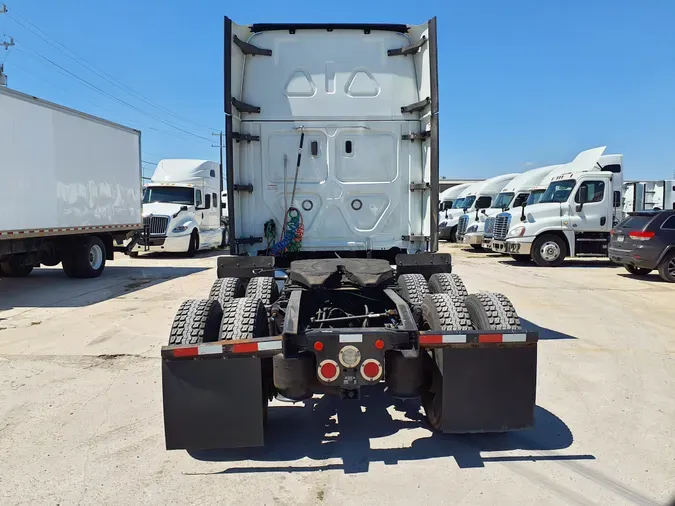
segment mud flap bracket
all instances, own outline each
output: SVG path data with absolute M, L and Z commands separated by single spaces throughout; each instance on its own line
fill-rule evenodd
M 450 433 L 500 432 L 533 428 L 536 397 L 537 347 L 536 342 L 520 346 L 505 346 L 445 348 L 442 353 L 442 361 L 438 364 L 443 376 L 442 420 L 443 432 Z
M 264 445 L 263 415 L 263 395 L 261 369 L 261 360 L 256 358 L 162 361 L 162 381 L 165 441 L 167 450 L 183 449 L 197 450 L 257 447 Z

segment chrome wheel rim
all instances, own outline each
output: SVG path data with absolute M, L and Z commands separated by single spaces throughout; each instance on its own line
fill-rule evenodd
M 541 258 L 548 262 L 552 262 L 556 260 L 560 257 L 561 251 L 559 246 L 556 242 L 552 241 L 547 241 L 541 246 L 540 250 Z
M 102 248 L 98 245 L 93 245 L 89 252 L 89 262 L 90 266 L 93 270 L 97 270 L 101 267 L 103 260 L 103 253 Z

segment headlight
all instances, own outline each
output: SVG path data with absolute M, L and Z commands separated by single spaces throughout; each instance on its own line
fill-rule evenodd
M 172 232 L 175 233 L 180 233 L 186 231 L 188 228 L 189 227 L 185 225 L 183 226 L 178 226 L 174 228 L 173 228 Z
M 524 226 L 518 226 L 509 231 L 508 237 L 521 237 L 525 234 L 525 230 L 526 230 Z
M 472 233 L 477 231 L 478 229 L 478 225 L 473 225 L 467 229 L 467 233 Z

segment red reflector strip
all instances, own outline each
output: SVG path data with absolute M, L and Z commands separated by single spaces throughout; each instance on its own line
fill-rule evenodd
M 232 350 L 233 353 L 254 353 L 258 351 L 258 343 L 251 343 L 237 344 L 233 345 Z
M 424 335 L 420 335 L 419 340 L 420 344 L 442 344 L 443 340 L 443 336 L 441 335 L 434 335 L 426 334 Z
M 503 342 L 503 338 L 502 334 L 480 334 L 479 337 L 478 342 L 481 343 L 499 343 Z
M 198 349 L 198 347 L 190 347 L 186 348 L 177 348 L 173 350 L 173 355 L 176 357 L 189 357 L 196 356 L 199 354 Z

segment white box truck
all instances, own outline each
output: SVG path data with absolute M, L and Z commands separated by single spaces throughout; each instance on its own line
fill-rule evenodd
M 167 345 L 162 348 L 162 380 L 166 449 L 230 448 L 263 445 L 268 402 L 276 397 L 303 402 L 320 393 L 352 402 L 373 387 L 386 382 L 388 393 L 398 398 L 420 398 L 428 421 L 436 431 L 449 433 L 502 432 L 533 427 L 535 409 L 537 333 L 523 330 L 514 308 L 504 295 L 484 292 L 470 295 L 453 270 L 449 253 L 437 253 L 438 183 L 438 108 L 436 19 L 420 25 L 304 23 L 238 25 L 225 19 L 225 89 L 229 209 L 231 254 L 217 258 L 218 278 L 202 298 L 183 301 L 174 320 Z
M 106 260 L 112 260 L 116 246 L 120 247 L 128 237 L 141 228 L 141 181 L 140 131 L 129 128 L 21 93 L 0 87 L 0 265 L 3 276 L 26 276 L 39 265 L 54 266 L 60 263 L 68 277 L 91 278 L 99 276 L 104 269 Z
M 143 215 L 144 233 L 138 236 L 130 248 L 130 256 L 136 256 L 141 252 L 164 252 L 185 253 L 189 256 L 194 256 L 197 251 L 220 247 L 225 241 L 225 229 L 221 212 L 222 202 L 220 165 L 213 161 L 188 159 L 164 159 L 159 161 L 150 182 L 145 185 L 143 192 Z

